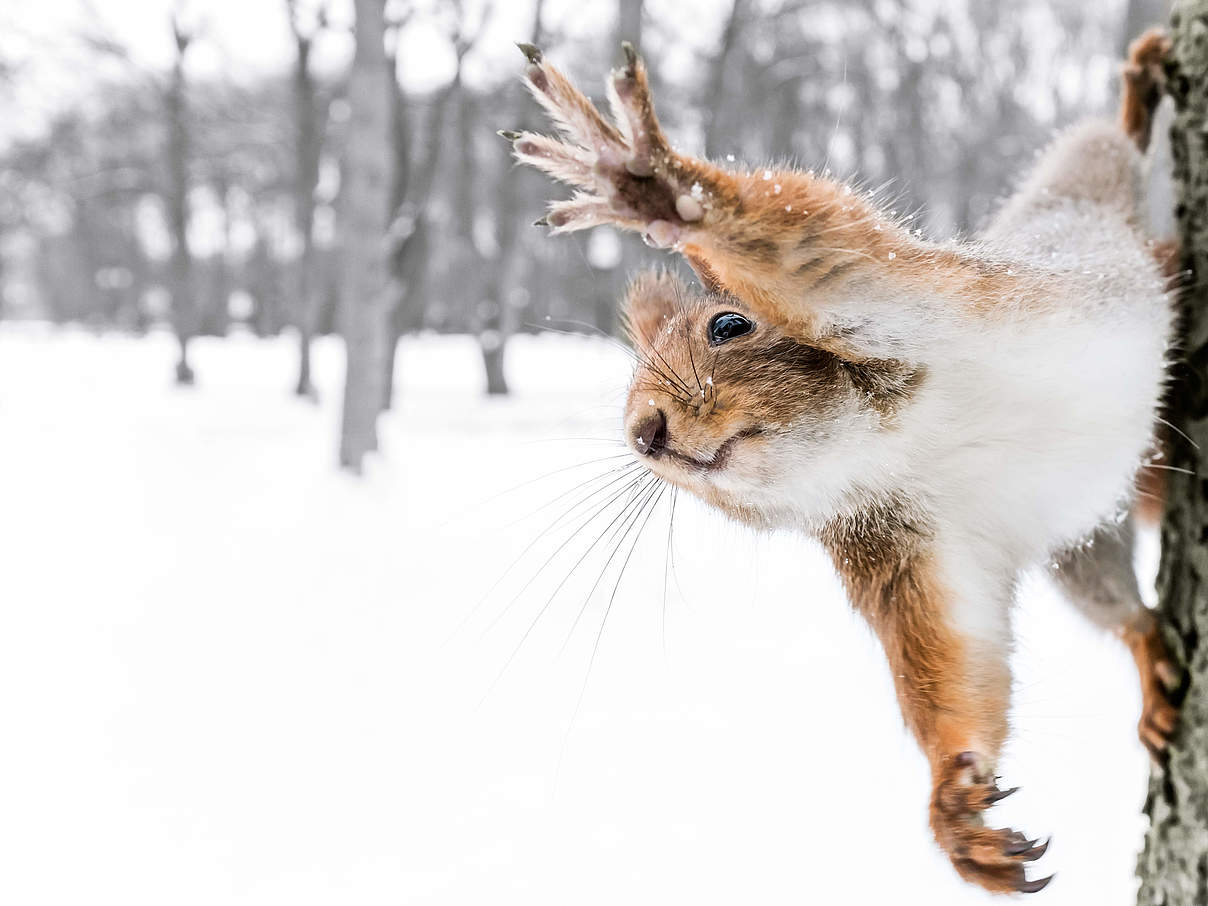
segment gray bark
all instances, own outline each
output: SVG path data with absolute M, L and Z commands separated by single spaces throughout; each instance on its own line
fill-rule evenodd
M 343 167 L 340 208 L 343 250 L 341 305 L 341 325 L 346 347 L 346 368 L 339 456 L 341 466 L 359 474 L 365 455 L 378 449 L 377 422 L 383 399 L 387 336 L 392 303 L 386 254 L 391 170 L 391 86 L 384 45 L 384 0 L 356 0 L 355 53 L 347 94 L 350 109 L 349 136 Z
M 1153 771 L 1145 811 L 1152 821 L 1138 865 L 1140 906 L 1202 906 L 1208 902 L 1208 483 L 1199 476 L 1208 474 L 1208 284 L 1201 275 L 1208 274 L 1208 149 L 1202 140 L 1208 129 L 1208 0 L 1180 0 L 1171 21 L 1175 47 L 1169 75 L 1177 112 L 1171 133 L 1178 204 L 1176 213 L 1186 261 L 1198 279 L 1187 281 L 1181 300 L 1183 343 L 1168 418 L 1176 426 L 1167 462 L 1177 470 L 1168 472 L 1167 507 L 1162 528 L 1162 557 L 1159 575 L 1159 608 L 1167 642 L 1174 656 L 1188 672 L 1179 728 L 1172 742 L 1167 768 Z

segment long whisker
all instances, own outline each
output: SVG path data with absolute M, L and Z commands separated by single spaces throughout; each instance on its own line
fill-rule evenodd
M 638 481 L 642 476 L 634 476 L 630 473 L 624 473 L 575 501 L 539 533 L 534 536 L 520 553 L 479 599 L 450 635 L 450 639 L 456 636 L 476 614 L 494 591 L 538 543 L 559 525 L 571 518 L 574 512 L 585 505 L 590 509 L 593 501 L 618 482 L 629 479 L 630 483 Z M 627 489 L 627 484 L 602 503 L 597 505 L 572 532 L 567 541 L 571 540 L 584 527 Z M 537 578 L 557 553 L 557 550 L 533 575 L 525 585 L 483 632 L 488 631 L 532 582 Z
M 619 571 L 616 582 L 611 593 L 595 637 L 587 668 L 563 741 L 563 751 L 571 729 L 574 725 L 581 707 L 599 649 L 605 626 L 625 571 L 648 520 L 666 489 L 665 484 L 651 506 L 647 509 L 645 517 L 637 531 Z
M 483 701 L 487 698 L 505 674 L 508 668 L 520 651 L 536 626 L 556 598 L 557 593 L 569 579 L 588 553 L 596 547 L 615 522 L 623 517 L 635 505 L 632 497 L 597 538 L 588 548 L 563 579 L 530 622 L 516 645 L 511 652 L 498 673 L 484 694 Z M 570 539 L 559 548 L 560 551 Z
M 637 521 L 649 500 L 657 493 L 661 494 L 660 486 L 662 482 L 653 482 L 645 491 L 645 496 L 642 500 L 640 505 L 633 510 L 632 517 L 628 524 L 618 528 L 609 539 L 609 543 L 624 527 L 624 532 L 601 568 L 586 596 L 562 643 L 559 653 L 563 652 L 571 639 L 596 590 L 616 555 L 622 546 L 630 530 Z
M 1155 417 L 1158 422 L 1165 425 L 1177 433 L 1187 441 L 1194 449 L 1198 451 L 1200 447 L 1192 438 L 1175 425 L 1161 417 Z
M 1154 463 L 1146 463 L 1140 467 L 1144 469 L 1156 469 L 1170 471 L 1193 476 L 1197 474 L 1194 470 L 1173 466 L 1165 465 Z
M 630 453 L 620 453 L 604 457 L 599 457 L 559 468 L 527 480 L 493 494 L 469 507 L 458 514 L 451 516 L 437 526 L 443 528 L 462 519 L 500 498 L 536 483 L 547 480 L 559 474 L 570 471 L 601 463 L 631 457 Z
M 623 465 L 611 468 L 600 474 L 579 483 L 564 491 L 525 515 L 519 517 L 504 525 L 503 528 L 509 528 L 532 517 L 553 505 L 567 496 L 576 492 L 593 483 L 610 477 L 632 472 L 635 467 L 639 467 L 642 464 L 632 459 L 632 454 L 622 454 L 619 458 L 631 459 Z
M 550 564 L 577 536 L 579 532 L 618 499 L 647 480 L 648 476 L 644 474 L 631 478 L 627 475 L 621 478 L 628 478 L 627 482 L 593 510 L 549 556 L 489 624 L 483 631 L 484 635 L 490 632 L 503 618 L 515 603 Z
M 661 617 L 661 645 L 665 658 L 667 653 L 666 640 L 666 628 L 669 568 L 675 509 L 678 487 L 673 487 L 670 499 L 670 509 L 668 523 L 667 542 L 664 561 L 664 575 Z

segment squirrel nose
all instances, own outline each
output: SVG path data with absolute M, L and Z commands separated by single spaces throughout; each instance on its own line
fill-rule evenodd
M 668 436 L 666 417 L 662 409 L 657 409 L 635 423 L 630 432 L 630 441 L 635 450 L 640 454 L 653 457 L 657 457 L 667 446 Z

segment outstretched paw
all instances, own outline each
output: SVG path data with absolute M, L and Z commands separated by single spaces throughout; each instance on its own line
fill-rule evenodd
M 642 232 L 648 243 L 660 247 L 674 246 L 706 215 L 711 179 L 705 167 L 672 152 L 655 114 L 644 65 L 630 44 L 624 44 L 625 64 L 611 74 L 608 87 L 613 114 L 612 122 L 532 45 L 519 45 L 528 60 L 524 77 L 534 96 L 547 111 L 562 137 L 556 138 L 533 133 L 500 132 L 513 143 L 516 158 L 580 190 L 569 200 L 553 203 L 543 221 L 561 233 L 612 223 Z
M 1014 792 L 1017 788 L 999 789 L 985 770 L 981 760 L 973 752 L 964 752 L 947 761 L 936 782 L 931 803 L 931 824 L 938 843 L 947 852 L 960 876 L 993 892 L 1036 892 L 1048 885 L 1052 876 L 1030 881 L 1026 876 L 1025 865 L 1042 857 L 1049 846 L 1013 830 L 988 828 L 984 825 L 982 813 L 994 804 Z
M 1170 38 L 1162 28 L 1152 28 L 1133 41 L 1129 47 L 1128 58 L 1122 69 L 1123 89 L 1121 120 L 1125 132 L 1143 152 L 1147 149 L 1151 136 L 1153 114 L 1165 90 L 1166 78 L 1164 65 L 1172 46 Z

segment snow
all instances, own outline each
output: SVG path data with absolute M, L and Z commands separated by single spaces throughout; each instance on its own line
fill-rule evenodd
M 647 523 L 612 602 L 613 571 L 586 598 L 610 544 L 602 541 L 548 605 L 551 593 L 603 523 L 541 567 L 575 522 L 566 521 L 508 568 L 573 499 L 572 485 L 628 463 L 618 442 L 627 357 L 604 342 L 556 336 L 515 338 L 507 350 L 513 398 L 485 398 L 474 338 L 409 338 L 399 352 L 398 410 L 382 420 L 383 452 L 360 481 L 333 468 L 341 351 L 331 340 L 315 349 L 320 407 L 291 398 L 292 342 L 239 337 L 196 344 L 197 388 L 171 387 L 172 341 L 161 333 L 142 339 L 5 324 L 0 327 L 0 475 L 3 629 L 0 633 L 0 902 L 19 904 L 484 904 L 1001 903 L 959 882 L 926 831 L 927 768 L 901 724 L 883 659 L 816 548 L 792 536 L 758 538 L 679 496 L 675 511 L 674 571 L 666 571 L 668 499 Z M 1016 730 L 1000 771 L 1022 790 L 995 809 L 995 821 L 1054 837 L 1041 868 L 1059 875 L 1036 903 L 1131 904 L 1147 766 L 1133 729 L 1140 704 L 1131 662 L 1118 644 L 1089 628 L 1039 579 L 1026 583 L 1018 619 Z

